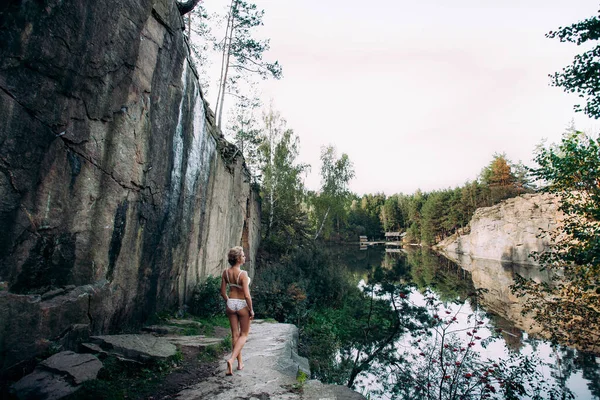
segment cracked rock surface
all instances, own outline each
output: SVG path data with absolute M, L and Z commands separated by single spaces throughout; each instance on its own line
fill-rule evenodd
M 102 363 L 94 356 L 90 354 L 80 354 L 69 351 L 65 351 L 56 354 L 45 360 L 38 365 L 32 374 L 27 375 L 13 386 L 14 391 L 20 399 L 42 399 L 46 400 L 59 399 L 76 391 L 83 382 L 90 380 L 95 379 L 99 371 L 102 367 Z
M 0 367 L 0 377 L 27 369 L 28 361 L 45 352 L 52 341 L 62 343 L 65 333 L 77 325 L 88 325 L 90 335 L 113 333 L 127 327 L 138 328 L 152 313 L 186 304 L 196 284 L 209 275 L 219 275 L 226 265 L 226 251 L 241 242 L 252 260 L 258 245 L 260 213 L 257 195 L 250 187 L 249 174 L 237 149 L 224 141 L 200 89 L 196 73 L 189 60 L 189 48 L 182 32 L 183 22 L 174 0 L 51 0 L 28 2 L 17 0 L 0 4 L 0 227 Z M 251 261 L 246 267 L 252 276 L 254 267 Z
M 301 390 L 296 377 L 300 370 L 310 374 L 308 362 L 305 358 L 298 356 L 297 351 L 298 330 L 294 325 L 268 323 L 257 320 L 252 323 L 249 338 L 242 352 L 243 356 L 244 369 L 239 371 L 235 362 L 232 376 L 226 376 L 226 361 L 222 361 L 220 373 L 175 395 L 174 398 L 181 400 L 198 400 L 203 399 L 226 400 L 236 399 L 319 400 L 360 400 L 365 398 L 361 395 L 344 386 L 328 385 L 313 380 L 305 382 L 304 386 Z

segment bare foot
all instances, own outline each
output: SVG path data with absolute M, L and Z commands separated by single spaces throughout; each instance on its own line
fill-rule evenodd
M 238 363 L 238 365 L 237 369 L 239 370 L 243 370 L 244 368 L 244 364 L 242 363 Z
M 226 361 L 227 365 L 227 369 L 226 374 L 227 376 L 231 376 L 233 374 L 232 369 L 233 369 L 232 360 L 228 360 Z

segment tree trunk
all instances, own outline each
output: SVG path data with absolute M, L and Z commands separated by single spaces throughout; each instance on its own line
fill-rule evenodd
M 275 144 L 274 120 L 273 113 L 269 120 L 269 161 L 271 174 L 270 185 L 270 199 L 269 228 L 270 232 L 273 224 L 274 216 L 274 189 L 276 185 L 276 177 L 274 165 L 274 153 L 275 149 L 274 142 Z
M 237 4 L 237 0 L 232 0 L 230 8 L 230 23 L 228 20 L 228 27 L 230 28 L 228 37 L 228 41 L 225 46 L 226 52 L 226 56 L 223 73 L 222 80 L 222 87 L 220 91 L 221 98 L 218 104 L 218 108 L 217 127 L 221 130 L 221 123 L 222 119 L 223 107 L 224 100 L 227 82 L 228 71 L 229 67 L 229 62 L 231 54 L 232 40 L 234 34 L 235 26 L 234 14 L 233 11 Z
M 229 48 L 228 44 L 229 32 L 230 27 L 232 23 L 233 12 L 232 14 L 234 0 L 230 4 L 229 14 L 227 19 L 227 23 L 225 36 L 223 42 L 223 47 L 220 76 L 218 83 L 218 87 L 219 87 L 217 96 L 215 104 L 215 112 L 218 112 L 221 95 L 222 88 L 223 76 L 225 65 L 226 55 Z
M 318 236 L 320 235 L 321 231 L 323 228 L 324 224 L 329 212 L 330 209 L 329 206 L 325 214 L 319 229 L 315 236 L 314 240 L 317 240 Z

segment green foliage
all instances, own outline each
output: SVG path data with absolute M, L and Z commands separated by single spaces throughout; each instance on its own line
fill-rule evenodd
M 260 156 L 259 147 L 264 139 L 262 130 L 258 119 L 256 116 L 256 111 L 261 103 L 257 98 L 249 98 L 243 95 L 239 97 L 234 109 L 231 113 L 227 131 L 229 137 L 243 155 L 247 167 L 252 177 L 252 181 L 256 183 L 260 181 Z
M 194 289 L 191 300 L 189 304 L 189 309 L 192 314 L 201 317 L 212 317 L 225 314 L 225 306 L 220 293 L 221 277 L 214 277 L 209 275 L 204 282 L 200 283 Z
M 203 362 L 212 362 L 217 360 L 221 358 L 224 353 L 231 350 L 231 347 L 227 347 L 220 345 L 210 345 L 212 346 L 207 346 L 203 348 L 200 352 L 197 357 L 198 361 Z
M 497 399 L 572 399 L 573 395 L 567 390 L 545 380 L 543 375 L 537 368 L 541 361 L 533 357 L 529 357 L 518 354 L 511 354 L 503 360 L 484 360 L 473 348 L 479 345 L 485 347 L 487 342 L 493 339 L 493 336 L 487 337 L 483 314 L 476 307 L 474 312 L 468 316 L 469 325 L 465 333 L 465 328 L 456 328 L 457 318 L 461 313 L 461 308 L 451 311 L 430 292 L 425 291 L 427 306 L 435 321 L 428 335 L 425 331 L 413 333 L 413 338 L 410 343 L 411 349 L 406 351 L 404 362 L 391 366 L 391 378 L 383 382 L 387 393 L 392 393 L 396 398 L 411 399 L 480 399 L 484 398 Z M 475 305 L 477 294 L 473 292 L 474 300 Z
M 543 233 L 553 244 L 548 250 L 534 256 L 544 269 L 548 270 L 551 278 L 550 282 L 539 283 L 519 277 L 513 288 L 517 294 L 528 298 L 526 310 L 532 312 L 535 318 L 555 340 L 595 351 L 600 351 L 600 146 L 600 139 L 589 137 L 580 132 L 572 131 L 566 133 L 559 145 L 540 149 L 536 156 L 536 161 L 540 166 L 533 172 L 537 178 L 547 183 L 544 191 L 560 196 L 560 208 L 565 216 L 561 226 L 557 230 Z
M 410 272 L 410 281 L 419 289 L 423 291 L 430 289 L 435 290 L 441 301 L 446 302 L 465 301 L 471 293 L 476 292 L 471 279 L 465 279 L 466 272 L 448 259 L 424 248 L 419 248 L 407 250 L 406 257 L 407 268 Z
M 373 195 L 367 194 L 361 198 L 355 197 L 351 202 L 347 220 L 348 225 L 345 229 L 345 240 L 350 241 L 355 241 L 358 236 L 364 235 L 373 238 L 378 238 L 383 235 L 382 224 L 380 220 L 380 216 L 383 206 L 386 201 L 385 195 L 381 193 Z
M 200 3 L 189 13 L 184 18 L 186 27 L 184 33 L 188 40 L 187 42 L 191 51 L 191 55 L 198 74 L 198 78 L 205 94 L 209 86 L 208 72 L 209 62 L 209 52 L 214 45 L 215 41 L 210 24 L 212 17 L 207 11 L 204 4 Z
M 261 169 L 263 183 L 261 192 L 264 199 L 262 209 L 263 241 L 262 246 L 268 251 L 280 254 L 284 254 L 291 250 L 289 243 L 293 242 L 299 244 L 308 240 L 308 222 L 306 214 L 302 208 L 304 189 L 301 177 L 308 167 L 307 165 L 298 163 L 296 159 L 299 153 L 299 140 L 292 130 L 286 127 L 286 122 L 275 110 L 271 109 L 263 118 L 265 137 L 259 148 L 262 165 Z
M 270 63 L 263 60 L 264 53 L 269 50 L 269 40 L 258 40 L 253 37 L 255 29 L 263 24 L 262 19 L 265 11 L 258 9 L 256 5 L 242 0 L 233 0 L 226 16 L 227 20 L 226 30 L 223 40 L 217 43 L 216 47 L 222 54 L 221 73 L 219 79 L 219 87 L 215 108 L 217 115 L 217 125 L 220 129 L 223 110 L 223 106 L 226 94 L 237 91 L 237 84 L 242 79 L 257 76 L 263 79 L 270 77 L 277 79 L 282 78 L 282 68 L 278 62 Z
M 228 334 L 224 339 L 222 343 L 222 347 L 224 350 L 228 350 L 232 348 L 232 339 L 231 334 Z
M 261 262 L 261 268 L 257 270 L 253 287 L 253 302 L 258 318 L 269 317 L 273 318 L 280 322 L 288 322 L 297 324 L 306 317 L 308 309 L 313 307 L 317 304 L 328 304 L 334 306 L 341 303 L 342 299 L 346 296 L 347 286 L 344 273 L 332 263 L 325 249 L 315 246 L 308 246 L 303 248 L 297 248 L 290 255 L 268 262 Z
M 481 179 L 483 184 L 487 186 L 490 204 L 495 204 L 505 199 L 516 196 L 525 192 L 527 187 L 529 187 L 529 182 L 524 168 L 521 164 L 514 165 L 507 159 L 505 154 L 494 154 L 493 159 L 488 166 L 483 169 L 481 173 Z
M 303 387 L 306 381 L 309 377 L 307 374 L 300 370 L 299 370 L 297 374 L 296 380 L 297 382 L 296 383 L 292 385 L 292 391 L 297 392 L 301 393 L 303 391 Z
M 195 320 L 201 324 L 201 328 L 199 334 L 210 336 L 214 335 L 215 329 L 216 327 L 229 328 L 229 321 L 223 310 L 223 313 L 212 317 L 204 318 L 195 318 Z
M 565 92 L 578 94 L 579 97 L 585 99 L 585 106 L 575 105 L 575 111 L 582 111 L 590 117 L 595 118 L 600 118 L 600 98 L 598 94 L 600 90 L 600 45 L 596 45 L 589 50 L 581 54 L 575 56 L 572 64 L 566 67 L 560 72 L 550 75 L 552 83 L 555 86 L 563 88 Z M 562 27 L 555 31 L 549 32 L 545 37 L 552 38 L 557 38 L 562 42 L 567 42 L 574 43 L 578 46 L 592 41 L 595 43 L 600 37 L 600 19 L 595 16 L 566 27 Z
M 348 184 L 355 174 L 353 165 L 347 154 L 342 154 L 338 159 L 335 147 L 330 145 L 321 147 L 321 190 L 319 194 L 312 197 L 312 219 L 316 233 L 315 240 L 322 235 L 325 239 L 329 239 L 334 231 L 340 236 L 341 228 L 347 223 L 348 212 L 351 205 L 351 194 L 348 189 Z
M 404 211 L 401 206 L 400 199 L 400 195 L 393 195 L 386 199 L 385 202 L 381 208 L 380 216 L 384 231 L 388 232 L 393 231 L 400 231 L 406 224 Z

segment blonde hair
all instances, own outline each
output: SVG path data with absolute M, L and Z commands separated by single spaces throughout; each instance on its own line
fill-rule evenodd
M 243 248 L 241 246 L 238 246 L 231 248 L 228 253 L 228 261 L 231 266 L 233 266 L 237 263 L 238 263 L 241 258 L 243 252 Z

